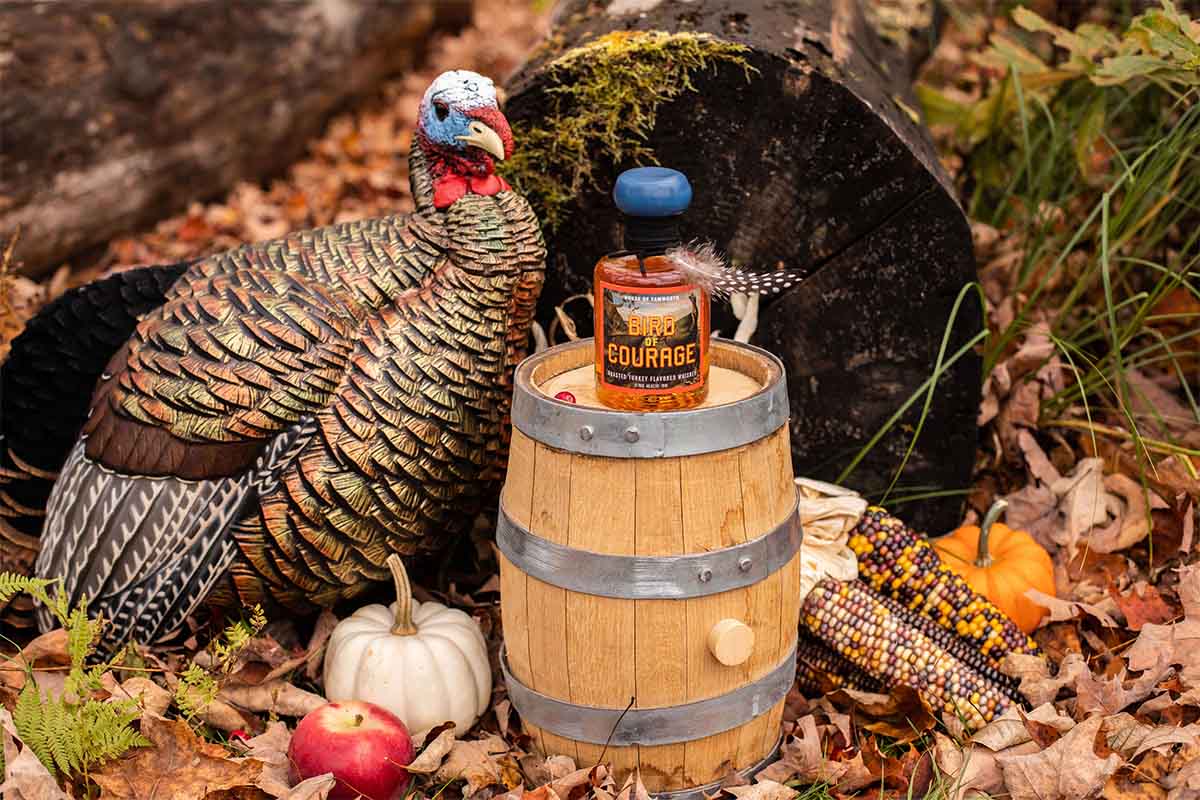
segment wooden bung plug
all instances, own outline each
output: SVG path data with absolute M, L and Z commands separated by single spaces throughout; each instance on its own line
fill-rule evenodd
M 755 641 L 754 631 L 747 625 L 739 620 L 731 618 L 726 618 L 717 622 L 709 632 L 707 643 L 710 651 L 719 662 L 728 666 L 735 666 L 744 663 L 751 655 Z

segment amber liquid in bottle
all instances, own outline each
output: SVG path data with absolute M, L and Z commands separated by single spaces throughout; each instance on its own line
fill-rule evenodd
M 663 255 L 648 255 L 639 260 L 637 253 L 626 252 L 609 255 L 597 262 L 593 281 L 596 317 L 595 354 L 596 389 L 599 400 L 606 406 L 629 411 L 662 411 L 688 409 L 700 405 L 708 395 L 710 307 L 707 291 L 687 282 L 682 271 Z

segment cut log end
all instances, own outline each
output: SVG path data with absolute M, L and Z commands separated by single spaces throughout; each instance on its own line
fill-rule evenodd
M 734 262 L 753 270 L 796 269 L 808 275 L 800 286 L 762 303 L 755 342 L 778 354 L 788 367 L 793 457 L 799 474 L 834 480 L 893 415 L 914 396 L 920 397 L 861 462 L 846 482 L 876 498 L 895 483 L 891 496 L 966 488 L 973 465 L 980 380 L 978 359 L 969 351 L 947 368 L 938 382 L 912 453 L 904 459 L 925 403 L 919 391 L 932 373 L 957 294 L 975 275 L 969 227 L 911 99 L 910 70 L 898 67 L 852 0 L 827 0 L 799 5 L 721 0 L 611 0 L 604 14 L 586 14 L 583 0 L 561 4 L 548 43 L 510 82 L 509 117 L 525 135 L 526 165 L 544 170 L 526 185 L 536 204 L 559 204 L 547 231 L 552 256 L 542 306 L 547 317 L 566 296 L 587 291 L 594 262 L 619 242 L 619 220 L 608 193 L 619 170 L 650 160 L 684 171 L 693 183 L 694 199 L 684 225 L 684 237 L 712 240 Z M 687 73 L 684 85 L 651 105 L 634 98 L 614 106 L 616 141 L 597 138 L 575 147 L 587 156 L 581 180 L 566 183 L 553 158 L 565 122 L 594 110 L 573 103 L 588 96 L 588 81 L 608 81 L 606 97 L 619 96 L 630 59 L 651 70 L 664 37 L 707 37 L 709 57 Z M 918 525 L 946 530 L 958 523 L 963 496 L 949 495 L 905 510 Z M 948 353 L 954 353 L 981 326 L 980 310 L 965 303 L 952 329 Z M 732 331 L 737 324 L 727 306 L 714 307 L 714 328 Z M 591 320 L 578 319 L 580 334 L 590 332 Z M 679 76 L 664 70 L 656 86 Z

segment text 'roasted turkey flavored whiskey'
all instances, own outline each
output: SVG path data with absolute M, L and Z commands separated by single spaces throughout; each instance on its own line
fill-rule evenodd
M 597 396 L 605 405 L 626 410 L 659 411 L 690 408 L 703 403 L 708 391 L 710 316 L 708 292 L 689 281 L 681 269 L 665 253 L 680 244 L 679 222 L 693 195 L 690 185 L 683 173 L 655 166 L 627 170 L 618 177 L 613 193 L 615 203 L 624 216 L 624 249 L 601 258 L 594 271 L 594 292 Z

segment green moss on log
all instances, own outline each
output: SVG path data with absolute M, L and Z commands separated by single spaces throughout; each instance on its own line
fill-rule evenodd
M 651 31 L 615 31 L 571 49 L 543 67 L 547 109 L 535 122 L 517 120 L 513 130 L 518 146 L 513 157 L 501 165 L 503 175 L 530 200 L 546 228 L 553 230 L 563 221 L 568 203 L 584 188 L 593 183 L 593 166 L 600 158 L 615 163 L 658 163 L 647 139 L 655 127 L 659 105 L 695 88 L 691 79 L 696 70 L 713 69 L 722 62 L 741 66 L 749 80 L 753 68 L 746 59 L 747 47 L 706 34 Z

